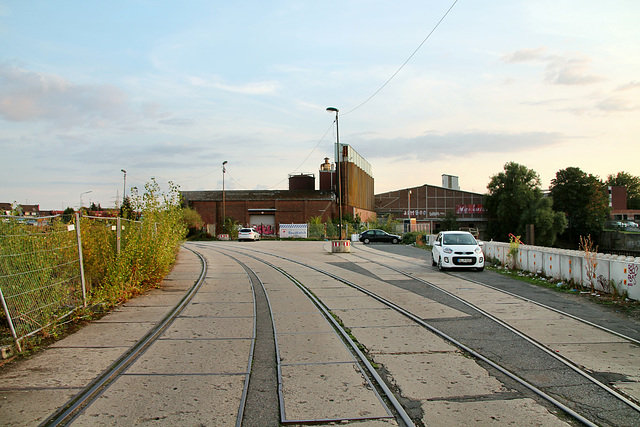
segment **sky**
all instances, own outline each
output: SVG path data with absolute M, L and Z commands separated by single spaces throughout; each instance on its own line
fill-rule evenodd
M 350 145 L 372 165 L 376 194 L 421 185 L 441 185 L 443 174 L 458 176 L 461 190 L 484 193 L 489 180 L 512 160 L 538 172 L 545 190 L 558 171 L 573 166 L 603 179 L 622 170 L 640 176 L 640 3 L 636 0 L 583 1 L 513 0 L 359 0 L 336 2 L 289 0 L 254 1 L 82 0 L 0 0 L 0 202 L 40 205 L 41 209 L 56 210 L 94 203 L 113 208 L 132 187 L 142 188 L 153 178 L 166 190 L 170 181 L 184 190 L 222 190 L 222 162 L 226 161 L 225 189 L 287 189 L 289 174 L 316 173 L 325 157 L 334 158 L 336 130 L 330 107 L 339 108 L 339 142 Z

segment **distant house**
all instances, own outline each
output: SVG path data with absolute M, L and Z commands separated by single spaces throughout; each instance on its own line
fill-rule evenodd
M 10 203 L 0 202 L 0 215 L 10 215 L 12 211 L 12 204 Z
M 25 216 L 39 216 L 40 212 L 39 205 L 20 205 L 20 207 L 22 211 L 22 215 Z
M 628 209 L 627 204 L 627 189 L 623 186 L 608 186 L 609 206 L 611 208 L 610 219 L 616 221 L 640 221 L 640 210 L 636 210 Z

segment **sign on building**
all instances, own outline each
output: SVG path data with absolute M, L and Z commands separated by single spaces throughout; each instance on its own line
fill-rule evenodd
M 279 238 L 308 238 L 308 224 L 280 224 L 279 229 Z

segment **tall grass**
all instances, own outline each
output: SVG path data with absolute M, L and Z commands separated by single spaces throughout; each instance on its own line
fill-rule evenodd
M 75 228 L 69 228 L 60 217 L 52 218 L 37 225 L 29 224 L 13 217 L 4 217 L 0 223 L 0 287 L 17 336 L 16 343 L 20 349 L 20 341 L 26 338 L 40 332 L 39 337 L 56 335 L 61 320 L 73 313 L 75 319 L 92 314 L 84 309 L 85 301 L 90 310 L 98 305 L 101 312 L 159 284 L 172 267 L 179 247 L 187 232 L 181 209 L 178 188 L 171 183 L 168 193 L 162 193 L 158 184 L 154 180 L 146 185 L 142 193 L 135 192 L 132 205 L 139 218 L 135 221 L 122 220 L 120 252 L 117 252 L 116 219 L 80 217 L 81 239 L 87 298 L 84 302 L 80 282 L 80 262 Z M 9 330 L 9 318 L 0 307 L 0 342 L 6 343 L 12 339 Z
M 123 221 L 120 255 L 116 250 L 115 233 L 104 230 L 108 228 L 95 223 L 88 225 L 85 239 L 85 225 L 82 226 L 83 233 L 84 263 L 87 282 L 90 286 L 90 303 L 105 303 L 110 306 L 119 303 L 158 285 L 170 270 L 180 245 L 187 233 L 187 228 L 182 218 L 178 188 L 171 182 L 169 193 L 162 193 L 158 184 L 153 180 L 145 186 L 145 191 L 141 194 L 135 191 L 132 200 L 132 207 L 140 216 L 140 221 Z

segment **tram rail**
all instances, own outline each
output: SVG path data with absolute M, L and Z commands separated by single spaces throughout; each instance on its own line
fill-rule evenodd
M 615 425 L 619 421 L 605 419 L 601 413 L 592 413 L 585 415 L 571 408 L 581 405 L 556 392 L 552 393 L 545 391 L 545 387 L 525 380 L 520 374 L 512 372 L 484 355 L 424 321 L 396 304 L 332 273 L 293 259 L 256 250 L 253 247 L 250 251 L 252 256 L 273 257 L 309 268 L 333 278 L 376 299 L 389 307 L 402 313 L 424 327 L 439 335 L 475 357 L 487 363 L 534 392 L 580 422 L 586 425 Z M 485 311 L 438 287 L 434 284 L 415 276 L 414 272 L 408 272 L 367 258 L 367 262 L 375 262 L 379 265 L 401 274 L 410 279 L 435 288 L 469 307 L 484 317 L 498 324 L 533 345 L 548 356 L 559 362 L 587 380 L 597 388 L 607 393 L 614 401 L 623 403 L 627 413 L 626 420 L 636 420 L 640 409 L 637 403 L 600 381 L 582 368 L 568 359 L 557 354 L 538 341 L 530 337 Z M 628 339 L 632 343 L 636 344 L 636 341 L 621 334 L 615 334 Z M 246 247 L 241 251 L 247 255 Z M 357 253 L 348 255 L 360 257 Z

